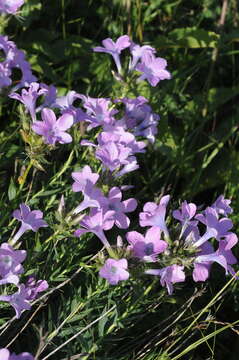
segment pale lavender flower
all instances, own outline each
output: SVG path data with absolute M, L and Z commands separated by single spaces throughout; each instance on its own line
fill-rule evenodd
M 131 44 L 129 37 L 126 35 L 122 35 L 124 36 L 119 37 L 115 43 L 112 39 L 108 38 L 102 41 L 102 43 L 104 47 L 97 47 L 93 48 L 93 51 L 98 52 L 104 52 L 112 55 L 112 56 L 114 60 L 119 74 L 121 73 L 121 67 L 120 56 L 119 56 L 122 50 L 130 46 Z
M 89 180 L 86 180 L 86 185 L 83 192 L 84 196 L 84 200 L 74 209 L 73 214 L 75 215 L 84 210 L 88 208 L 100 208 L 104 206 L 107 202 L 107 201 L 103 194 L 101 190 L 95 187 L 94 186 Z
M 209 274 L 210 267 L 214 261 L 221 265 L 225 269 L 226 275 L 229 271 L 234 276 L 235 272 L 231 265 L 236 264 L 237 260 L 230 249 L 239 241 L 235 233 L 228 233 L 224 238 L 219 241 L 219 246 L 215 253 L 212 245 L 208 242 L 203 243 L 200 247 L 201 251 L 199 253 L 196 257 L 194 263 L 194 268 L 193 275 L 194 281 L 204 281 L 208 278 Z
M 64 144 L 72 142 L 72 137 L 65 131 L 69 129 L 73 124 L 74 120 L 73 116 L 70 114 L 63 114 L 57 121 L 55 114 L 51 109 L 46 108 L 42 110 L 41 115 L 43 121 L 35 121 L 32 126 L 32 130 L 39 135 L 42 135 L 46 144 L 56 145 L 54 144 L 59 141 L 60 144 Z
M 13 352 L 9 359 L 10 360 L 34 360 L 33 356 L 29 353 L 27 352 L 23 352 L 25 353 L 22 353 L 18 355 L 17 355 L 14 353 Z
M 19 287 L 18 292 L 15 293 L 11 295 L 1 295 L 0 297 L 0 301 L 2 301 L 9 302 L 12 307 L 14 307 L 16 314 L 16 318 L 18 318 L 19 319 L 23 310 L 30 310 L 31 308 L 31 306 L 28 300 L 27 301 L 28 294 L 24 284 L 21 284 Z
M 1 349 L 0 350 L 0 359 L 3 360 L 9 360 L 10 358 L 10 353 L 8 349 L 3 348 Z
M 68 109 L 72 106 L 74 101 L 79 98 L 81 98 L 81 96 L 77 93 L 74 91 L 70 91 L 64 96 L 56 97 L 55 101 L 54 106 L 60 108 L 58 109 L 64 110 Z
M 17 355 L 14 353 L 10 354 L 9 350 L 5 348 L 1 348 L 3 349 L 0 349 L 0 359 L 3 360 L 34 360 L 33 356 L 30 353 L 26 352 L 22 353 L 18 355 Z
M 130 225 L 130 221 L 128 217 L 124 213 L 132 212 L 136 209 L 137 205 L 137 201 L 133 198 L 132 198 L 122 201 L 122 193 L 118 187 L 113 187 L 109 192 L 109 193 L 106 204 L 106 209 L 114 211 L 112 218 L 113 219 L 116 226 L 120 228 L 125 229 Z
M 16 47 L 13 60 L 11 62 L 11 67 L 20 69 L 22 73 L 22 77 L 18 82 L 13 88 L 13 92 L 22 87 L 24 87 L 29 86 L 32 82 L 36 82 L 37 78 L 32 74 L 31 68 L 29 62 L 25 60 L 25 55 L 23 51 L 19 50 Z
M 120 177 L 130 172 L 137 170 L 139 167 L 137 160 L 135 156 L 131 156 L 127 158 L 127 161 L 126 165 L 123 166 L 123 168 L 115 173 L 114 176 L 116 178 Z
M 130 51 L 132 55 L 132 59 L 130 62 L 129 67 L 129 71 L 132 71 L 136 66 L 139 60 L 144 58 L 143 57 L 147 54 L 152 55 L 157 52 L 156 51 L 154 48 L 148 45 L 145 45 L 141 46 L 136 44 L 132 42 L 130 47 Z
M 88 130 L 89 130 L 98 126 L 103 126 L 107 124 L 113 125 L 115 121 L 114 116 L 118 111 L 114 109 L 110 109 L 111 102 L 109 99 L 105 98 L 92 98 L 88 96 L 81 95 L 79 96 L 83 101 L 83 106 L 87 111 L 87 115 L 86 113 L 84 118 L 82 113 L 82 120 L 84 120 L 88 122 L 90 122 L 90 124 L 87 129 Z
M 208 261 L 208 262 L 205 261 L 200 263 L 199 261 L 195 262 L 194 263 L 194 267 L 192 275 L 193 275 L 193 280 L 196 282 L 201 281 L 205 281 L 207 280 L 209 276 L 212 263 L 213 262 Z M 207 255 L 213 253 L 214 251 L 214 249 L 212 245 L 207 241 L 200 246 L 200 250 L 197 255 L 199 256 L 203 255 Z
M 138 258 L 148 262 L 155 262 L 157 258 L 157 255 L 165 251 L 168 245 L 165 241 L 161 240 L 161 230 L 157 227 L 153 227 L 147 230 L 145 236 L 144 236 L 136 231 L 127 232 L 126 237 L 131 246 L 127 247 L 132 251 L 133 255 Z
M 197 208 L 195 204 L 193 203 L 187 203 L 187 201 L 184 201 L 181 205 L 181 210 L 182 211 L 178 210 L 173 211 L 173 217 L 181 222 L 182 224 L 183 225 L 191 219 L 193 218 L 196 212 Z
M 12 82 L 12 81 L 10 77 L 11 76 L 11 72 L 7 63 L 3 64 L 4 63 L 0 63 L 0 88 L 10 86 Z
M 29 85 L 32 82 L 36 81 L 36 77 L 32 75 L 30 65 L 25 59 L 25 55 L 22 51 L 18 50 L 14 42 L 8 40 L 8 36 L 0 36 L 0 49 L 4 53 L 5 59 L 1 62 L 0 71 L 0 86 L 3 87 L 10 86 L 12 83 L 11 74 L 12 76 L 12 70 L 15 68 L 21 69 L 22 77 L 18 82 L 14 89 L 17 89 L 21 87 Z
M 152 55 L 146 54 L 141 62 L 136 66 L 136 70 L 143 73 L 139 78 L 138 80 L 148 80 L 148 81 L 152 86 L 156 86 L 160 80 L 171 79 L 171 74 L 166 70 L 165 69 L 167 65 L 167 61 L 165 59 L 161 58 L 157 58 Z
M 190 221 L 194 216 L 196 212 L 197 208 L 195 204 L 193 203 L 187 203 L 187 201 L 184 201 L 181 205 L 181 211 L 179 210 L 174 210 L 173 213 L 173 217 L 181 222 L 182 228 L 180 236 L 181 237 L 185 231 L 188 226 L 191 225 L 196 226 L 198 222 L 196 221 Z
M 228 230 L 230 230 L 231 229 L 233 225 L 231 220 L 227 218 L 218 219 L 218 215 L 216 210 L 210 207 L 207 207 L 203 214 L 199 214 L 195 216 L 195 218 L 207 226 L 206 231 L 202 237 L 194 243 L 194 246 L 197 247 L 201 246 L 202 244 L 211 238 L 215 238 L 220 241 L 220 237 L 223 237 L 228 234 Z
M 120 121 L 126 128 L 131 130 L 135 136 L 141 136 L 146 137 L 152 144 L 155 140 L 155 136 L 157 133 L 157 127 L 160 116 L 152 112 L 152 108 L 147 104 L 148 100 L 142 96 L 140 96 L 134 99 L 126 98 L 116 100 L 115 102 L 120 102 L 124 103 L 125 107 L 125 113 L 123 117 Z
M 101 277 L 106 279 L 109 283 L 109 284 L 114 285 L 118 284 L 119 281 L 127 280 L 129 277 L 129 272 L 127 271 L 128 265 L 127 261 L 128 260 L 124 259 L 117 260 L 109 258 L 110 259 L 107 259 L 103 267 L 100 269 L 99 274 Z
M 34 276 L 30 276 L 27 280 L 26 284 L 25 284 L 27 295 L 26 300 L 31 301 L 37 298 L 38 294 L 39 293 L 45 291 L 49 286 L 46 280 L 36 280 Z
M 223 214 L 221 215 L 227 216 L 227 215 L 232 213 L 233 211 L 231 207 L 230 206 L 231 200 L 227 199 L 225 199 L 223 195 L 220 195 L 217 199 L 212 205 L 211 207 L 215 209 L 216 210 L 218 214 Z
M 53 85 L 49 85 L 49 86 L 44 83 L 40 83 L 40 88 L 44 90 L 44 99 L 43 104 L 40 105 L 36 110 L 37 112 L 42 110 L 43 108 L 48 107 L 54 107 L 55 102 L 56 100 L 57 90 L 55 86 Z
M 221 255 L 225 257 L 227 264 L 227 269 L 231 275 L 235 275 L 235 272 L 231 265 L 238 263 L 238 262 L 231 250 L 234 245 L 238 242 L 238 239 L 235 233 L 230 233 L 223 238 L 225 239 L 220 240 L 218 250 L 216 251 L 217 255 Z
M 43 213 L 39 210 L 35 210 L 31 211 L 29 207 L 26 204 L 22 203 L 19 210 L 15 210 L 12 215 L 13 217 L 22 223 L 21 226 L 18 231 L 13 238 L 11 244 L 15 244 L 19 239 L 27 230 L 31 230 L 35 232 L 41 227 L 46 227 L 48 226 L 46 222 L 42 219 L 43 215 Z
M 79 237 L 84 234 L 90 232 L 94 233 L 102 242 L 103 244 L 106 248 L 110 248 L 110 245 L 104 233 L 104 230 L 108 230 L 113 227 L 114 222 L 112 219 L 113 214 L 114 216 L 114 211 L 109 211 L 105 213 L 104 213 L 102 209 L 98 209 L 94 211 L 91 211 L 90 215 L 84 217 L 84 219 L 80 221 L 80 225 L 84 228 L 80 228 L 75 231 L 74 235 L 78 237 Z
M 215 252 L 213 253 L 212 253 L 204 255 L 198 255 L 195 259 L 194 263 L 198 263 L 200 264 L 207 263 L 205 264 L 216 262 L 220 265 L 225 269 L 226 274 L 228 273 L 228 269 L 227 260 L 225 256 L 220 252 Z
M 20 282 L 19 281 L 18 275 L 22 273 L 24 270 L 21 264 L 25 259 L 26 257 L 26 251 L 24 250 L 15 250 L 7 243 L 2 243 L 0 249 L 0 278 L 1 276 L 0 284 L 12 283 L 16 285 Z
M 16 14 L 19 8 L 24 4 L 24 0 L 0 0 L 0 12 L 8 14 Z
M 106 131 L 101 132 L 98 137 L 97 139 L 100 146 L 102 146 L 108 143 L 113 141 L 114 142 L 125 146 L 131 149 L 131 156 L 135 153 L 143 153 L 145 152 L 144 147 L 145 149 L 146 145 L 144 141 L 137 141 L 135 137 L 132 133 L 125 131 L 123 126 L 119 125 L 119 122 L 114 125 L 105 127 Z
M 30 114 L 33 121 L 36 121 L 36 101 L 39 96 L 46 94 L 46 89 L 42 88 L 41 88 L 39 84 L 35 82 L 34 82 L 32 83 L 31 83 L 28 89 L 23 89 L 20 96 L 18 93 L 14 92 L 9 95 L 10 98 L 15 99 L 19 101 L 25 105 Z
M 185 281 L 185 277 L 184 268 L 185 267 L 174 264 L 161 269 L 150 269 L 145 271 L 146 274 L 160 276 L 160 282 L 162 286 L 166 286 L 169 294 L 170 296 L 173 292 L 173 285 L 174 283 L 183 282 Z
M 72 188 L 73 192 L 77 192 L 82 191 L 82 193 L 85 189 L 87 182 L 88 181 L 92 183 L 92 185 L 96 184 L 99 178 L 99 174 L 95 173 L 93 173 L 90 167 L 91 166 L 85 165 L 81 172 L 73 172 L 71 175 L 74 181 Z
M 101 160 L 105 167 L 109 169 L 111 172 L 115 170 L 119 170 L 120 166 L 128 164 L 128 158 L 131 153 L 131 149 L 130 148 L 118 143 L 111 141 L 99 147 L 96 151 L 95 156 L 100 160 Z
M 164 233 L 166 239 L 169 238 L 169 233 L 166 224 L 165 219 L 166 211 L 166 207 L 171 196 L 167 195 L 161 198 L 159 205 L 155 203 L 151 202 L 146 203 L 143 208 L 143 213 L 142 211 L 139 215 L 140 221 L 140 226 L 144 227 L 145 226 L 152 226 L 150 227 L 156 226 L 160 228 Z

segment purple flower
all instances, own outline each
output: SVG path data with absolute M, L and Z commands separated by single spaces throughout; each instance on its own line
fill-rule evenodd
M 128 157 L 126 165 L 124 165 L 122 169 L 116 173 L 114 175 L 115 179 L 116 178 L 120 177 L 130 172 L 137 170 L 139 167 L 136 157 L 132 156 L 131 156 L 129 157 Z
M 106 279 L 109 283 L 109 284 L 114 285 L 118 284 L 119 281 L 127 280 L 129 277 L 129 273 L 127 270 L 128 264 L 126 259 L 123 259 L 117 260 L 109 258 L 110 259 L 107 259 L 104 265 L 100 270 L 99 274 L 101 277 Z
M 29 353 L 27 352 L 23 352 L 25 353 L 22 353 L 18 355 L 17 356 L 14 352 L 11 356 L 9 360 L 34 360 L 33 356 Z
M 173 292 L 173 285 L 174 283 L 183 282 L 185 281 L 185 274 L 183 270 L 184 268 L 185 267 L 174 264 L 161 269 L 150 269 L 145 271 L 146 274 L 148 274 L 160 276 L 160 282 L 162 286 L 166 286 L 169 294 L 170 296 Z
M 90 167 L 91 166 L 85 165 L 81 172 L 74 172 L 71 174 L 74 181 L 73 185 L 72 186 L 72 190 L 75 192 L 84 191 L 86 186 L 87 182 L 88 181 L 92 183 L 92 185 L 96 184 L 99 178 L 99 174 L 95 173 L 93 173 Z
M 130 244 L 129 249 L 131 249 L 134 256 L 143 260 L 151 262 L 155 262 L 157 255 L 165 251 L 168 245 L 166 242 L 160 239 L 161 235 L 161 230 L 157 227 L 153 227 L 146 231 L 145 237 L 141 234 L 136 231 L 127 232 L 126 237 Z
M 126 35 L 122 35 L 124 36 L 119 37 L 115 43 L 112 39 L 108 38 L 102 41 L 102 43 L 104 47 L 97 47 L 93 48 L 93 51 L 98 52 L 103 52 L 111 54 L 114 60 L 119 74 L 121 73 L 121 65 L 120 58 L 119 56 L 122 50 L 130 46 L 131 44 L 129 37 Z
M 184 201 L 181 205 L 181 211 L 179 210 L 174 210 L 173 213 L 173 217 L 181 222 L 182 228 L 180 238 L 182 234 L 183 235 L 187 227 L 190 225 L 196 226 L 198 222 L 196 221 L 190 221 L 194 216 L 196 212 L 197 208 L 195 204 L 193 203 L 189 203 L 188 205 L 187 201 Z
M 57 121 L 55 114 L 51 109 L 46 108 L 42 110 L 41 115 L 43 121 L 35 121 L 32 126 L 33 131 L 39 135 L 42 135 L 46 144 L 55 145 L 56 142 L 63 144 L 72 142 L 72 138 L 69 134 L 64 131 L 68 129 L 73 125 L 74 119 L 71 114 L 63 114 Z
M 123 102 L 125 105 L 125 113 L 123 117 L 120 121 L 123 123 L 126 128 L 131 130 L 135 136 L 141 136 L 146 137 L 152 144 L 155 140 L 155 136 L 157 133 L 157 128 L 158 122 L 160 118 L 158 114 L 153 113 L 151 107 L 145 103 L 148 101 L 148 100 L 142 96 L 140 96 L 134 99 L 126 98 L 116 100 L 116 102 Z
M 23 272 L 23 268 L 21 264 L 25 259 L 26 257 L 26 251 L 24 250 L 15 250 L 7 243 L 2 243 L 0 249 L 0 276 L 2 279 L 0 280 L 0 284 L 12 283 L 16 285 L 17 285 L 19 281 L 18 274 L 20 274 Z
M 10 86 L 12 82 L 10 76 L 11 76 L 11 72 L 9 68 L 8 64 L 1 64 L 0 62 L 0 88 Z
M 141 62 L 141 63 L 136 66 L 136 70 L 143 73 L 139 78 L 138 80 L 143 80 L 147 79 L 150 84 L 155 87 L 158 83 L 159 81 L 171 78 L 171 74 L 166 70 L 165 69 L 167 65 L 167 61 L 165 59 L 161 58 L 157 58 L 152 55 L 146 54 Z
M 28 300 L 27 301 L 28 295 L 28 294 L 24 284 L 21 284 L 19 287 L 18 292 L 15 293 L 11 295 L 1 295 L 0 297 L 0 301 L 2 301 L 9 302 L 12 307 L 14 307 L 16 314 L 16 318 L 20 318 L 21 314 L 23 310 L 30 310 L 31 308 L 31 306 Z
M 95 154 L 97 159 L 101 160 L 105 167 L 109 169 L 111 172 L 119 169 L 121 165 L 125 165 L 128 164 L 128 158 L 131 153 L 131 149 L 130 148 L 118 143 L 111 141 L 101 146 L 97 149 Z
M 5 57 L 5 59 L 1 62 L 0 67 L 0 87 L 10 86 L 12 83 L 11 75 L 14 68 L 20 69 L 22 74 L 22 78 L 14 88 L 14 89 L 18 89 L 24 86 L 28 85 L 32 82 L 36 81 L 36 77 L 32 75 L 31 69 L 29 63 L 25 60 L 25 56 L 22 51 L 18 50 L 14 42 L 8 40 L 8 36 L 0 36 L 0 49 Z M 0 5 L 1 7 L 1 2 Z
M 12 215 L 15 218 L 21 222 L 22 224 L 20 228 L 13 238 L 12 240 L 12 244 L 15 244 L 25 231 L 30 230 L 34 231 L 35 233 L 41 227 L 46 227 L 48 226 L 46 222 L 42 219 L 43 215 L 43 213 L 39 210 L 35 210 L 31 211 L 29 207 L 25 204 L 23 203 L 21 204 L 20 205 L 20 210 L 15 210 Z
M 61 96 L 56 98 L 55 101 L 54 106 L 60 108 L 58 109 L 65 110 L 71 108 L 71 107 L 73 103 L 77 98 L 81 98 L 81 96 L 77 93 L 74 91 L 69 91 L 65 96 Z
M 84 115 L 86 116 L 81 118 L 87 122 L 91 122 L 87 129 L 88 130 L 98 126 L 103 126 L 107 124 L 113 125 L 115 121 L 114 117 L 113 117 L 118 111 L 114 109 L 109 109 L 111 102 L 109 99 L 103 98 L 92 98 L 88 96 L 81 95 L 79 96 L 83 101 L 83 107 L 87 110 L 87 114 Z
M 217 255 L 222 255 L 226 259 L 227 265 L 227 269 L 231 275 L 235 275 L 235 272 L 231 265 L 235 264 L 238 262 L 236 258 L 233 254 L 231 250 L 234 245 L 238 242 L 238 239 L 235 233 L 230 233 L 223 238 L 225 239 L 220 240 L 218 250 L 216 251 Z
M 107 201 L 103 194 L 101 190 L 95 187 L 94 186 L 89 180 L 88 181 L 87 179 L 85 188 L 83 192 L 84 196 L 84 200 L 74 209 L 73 214 L 77 214 L 82 211 L 90 207 L 91 208 L 100 208 L 105 205 Z
M 218 219 L 218 215 L 216 210 L 210 207 L 207 207 L 203 214 L 198 214 L 195 218 L 207 226 L 206 232 L 204 234 L 201 238 L 194 243 L 194 246 L 197 247 L 201 246 L 202 244 L 211 238 L 215 238 L 220 241 L 220 237 L 223 237 L 228 234 L 228 230 L 230 230 L 231 229 L 233 225 L 231 220 L 227 218 Z
M 115 214 L 114 213 L 113 211 L 109 211 L 105 213 L 104 213 L 102 209 L 97 210 L 93 211 L 91 211 L 90 215 L 86 216 L 85 216 L 83 220 L 81 220 L 80 224 L 83 228 L 84 229 L 80 228 L 79 229 L 75 231 L 74 235 L 78 237 L 79 237 L 84 234 L 90 232 L 94 233 L 102 242 L 103 244 L 106 248 L 110 248 L 110 245 L 105 235 L 103 230 L 108 230 L 113 227 L 114 222 L 111 217 Z
M 221 215 L 227 216 L 227 215 L 232 213 L 233 211 L 231 207 L 229 206 L 231 202 L 231 200 L 227 199 L 225 199 L 223 195 L 220 195 L 214 203 L 210 206 L 216 210 L 218 214 L 223 214 Z
M 113 187 L 110 191 L 108 197 L 106 205 L 107 210 L 111 210 L 114 211 L 112 218 L 116 226 L 120 228 L 124 229 L 128 228 L 130 222 L 129 218 L 125 215 L 125 213 L 132 212 L 136 209 L 137 205 L 137 201 L 133 198 L 128 199 L 124 201 L 120 201 L 122 200 L 122 193 L 118 187 Z
M 200 246 L 201 250 L 197 257 L 195 258 L 193 275 L 194 281 L 204 281 L 208 278 L 209 274 L 210 267 L 213 262 L 217 262 L 220 265 L 225 269 L 226 275 L 229 271 L 233 275 L 235 275 L 235 272 L 231 265 L 236 264 L 237 260 L 230 249 L 238 242 L 237 236 L 233 233 L 228 233 L 224 238 L 219 241 L 219 247 L 215 253 L 211 244 L 207 242 L 204 243 Z
M 197 260 L 198 261 L 194 262 L 193 276 L 193 280 L 196 282 L 201 281 L 205 281 L 208 279 L 212 262 L 208 261 L 209 262 L 205 261 L 200 263 L 197 258 Z M 214 252 L 214 248 L 208 241 L 206 242 L 200 246 L 200 251 L 198 252 L 198 256 L 211 254 L 212 253 Z
M 173 211 L 173 217 L 181 222 L 183 226 L 184 225 L 186 221 L 187 222 L 192 218 L 193 218 L 196 212 L 197 208 L 195 204 L 193 203 L 189 203 L 188 205 L 187 201 L 184 201 L 181 206 L 181 210 L 182 211 L 178 210 Z
M 156 226 L 160 228 L 164 233 L 166 239 L 169 238 L 169 233 L 166 225 L 165 218 L 166 211 L 166 207 L 171 196 L 167 195 L 161 198 L 159 205 L 156 204 L 152 202 L 149 202 L 144 205 L 143 212 L 139 213 L 140 221 L 140 226 L 144 227 L 145 226 Z
M 3 348 L 1 349 L 0 350 L 0 356 L 1 360 L 9 360 L 10 358 L 10 353 L 8 349 Z
M 43 108 L 48 107 L 54 107 L 54 106 L 56 99 L 57 90 L 55 86 L 53 85 L 49 85 L 49 86 L 44 83 L 40 83 L 40 88 L 44 90 L 44 100 L 43 104 L 42 104 L 37 108 L 37 112 L 42 110 Z
M 151 56 L 157 51 L 152 47 L 148 45 L 146 45 L 140 46 L 134 43 L 131 43 L 130 50 L 130 51 L 132 55 L 132 61 L 130 61 L 129 67 L 129 71 L 134 70 L 139 60 L 144 58 L 145 55 L 148 54 Z
M 25 105 L 29 112 L 33 121 L 37 120 L 36 119 L 36 108 L 35 110 L 36 102 L 37 98 L 42 95 L 46 94 L 46 90 L 43 88 L 41 88 L 39 84 L 35 82 L 31 83 L 28 89 L 29 90 L 23 89 L 20 96 L 18 93 L 12 93 L 8 96 L 21 102 Z
M 0 0 L 0 12 L 8 14 L 16 14 L 16 13 L 20 7 L 24 4 L 24 0 Z
M 49 286 L 46 280 L 36 280 L 34 276 L 30 276 L 27 281 L 25 285 L 27 294 L 26 300 L 31 301 L 37 298 L 38 294 L 39 293 L 45 291 Z
M 33 356 L 30 353 L 26 352 L 22 353 L 18 355 L 17 355 L 14 353 L 10 354 L 9 350 L 5 348 L 1 348 L 3 349 L 0 349 L 0 359 L 3 360 L 34 360 Z

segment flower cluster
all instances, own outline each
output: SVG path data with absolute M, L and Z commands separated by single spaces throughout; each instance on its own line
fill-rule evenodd
M 96 52 L 101 52 L 110 54 L 113 58 L 117 68 L 118 74 L 116 78 L 120 78 L 122 74 L 122 67 L 120 59 L 120 55 L 123 49 L 129 48 L 130 52 L 130 59 L 128 67 L 128 71 L 129 73 L 135 70 L 141 73 L 140 78 L 139 76 L 138 81 L 147 80 L 151 86 L 156 86 L 161 80 L 170 79 L 172 74 L 166 69 L 167 65 L 167 61 L 164 59 L 159 57 L 155 57 L 156 50 L 152 47 L 147 45 L 141 46 L 131 41 L 127 35 L 122 35 L 124 36 L 119 37 L 116 42 L 109 38 L 102 41 L 103 47 L 96 47 L 92 49 Z
M 143 210 L 139 215 L 139 226 L 149 228 L 144 235 L 136 231 L 130 231 L 126 233 L 126 238 L 129 245 L 125 249 L 121 243 L 121 250 L 115 253 L 116 258 L 109 258 L 101 269 L 99 274 L 111 284 L 116 284 L 122 280 L 127 280 L 129 277 L 129 268 L 135 270 L 135 260 L 144 265 L 143 272 L 146 274 L 159 276 L 161 285 L 166 286 L 169 294 L 173 293 L 173 283 L 184 282 L 186 278 L 185 272 L 191 273 L 194 281 L 204 281 L 208 279 L 211 269 L 213 263 L 217 263 L 224 268 L 226 274 L 236 275 L 232 265 L 236 264 L 237 260 L 231 250 L 235 246 L 238 241 L 236 234 L 230 231 L 233 225 L 231 220 L 226 216 L 233 211 L 229 205 L 230 201 L 221 196 L 216 201 L 213 205 L 198 213 L 196 205 L 192 203 L 183 202 L 180 209 L 173 211 L 173 218 L 179 221 L 180 226 L 173 226 L 171 231 L 167 228 L 166 209 L 170 197 L 166 195 L 161 200 L 159 204 L 149 202 L 144 205 Z M 79 236 L 86 232 L 93 232 L 100 238 L 99 234 L 112 227 L 108 226 L 104 227 L 104 222 L 98 222 L 96 231 L 96 218 L 90 214 L 83 219 L 80 224 L 88 230 L 78 229 L 75 234 Z M 105 221 L 110 223 L 114 215 L 110 214 Z M 104 233 L 104 245 L 110 246 Z M 157 263 L 161 265 L 164 264 L 164 267 L 156 268 Z M 118 257 L 119 253 L 126 256 L 120 259 Z M 150 263 L 154 265 L 153 267 L 149 267 Z M 143 266 L 139 266 L 140 272 Z M 128 228 L 129 224 L 123 228 Z M 113 254 L 110 250 L 108 254 Z M 205 229 L 203 232 L 203 225 Z
M 160 116 L 154 113 L 146 98 L 142 96 L 131 98 L 124 95 L 120 98 L 94 98 L 76 93 L 73 89 L 64 96 L 58 96 L 56 88 L 36 81 L 24 56 L 7 37 L 0 37 L 0 48 L 5 55 L 5 60 L 0 65 L 0 88 L 12 85 L 11 73 L 14 66 L 22 70 L 22 78 L 9 96 L 25 105 L 26 110 L 31 119 L 29 129 L 34 141 L 39 134 L 50 151 L 57 144 L 69 144 L 74 138 L 67 132 L 80 122 L 86 125 L 87 132 L 94 132 L 95 142 L 85 139 L 79 144 L 95 149 L 94 155 L 102 164 L 103 174 L 94 172 L 88 164 L 72 174 L 73 182 L 72 191 L 79 194 L 80 199 L 77 205 L 67 216 L 70 226 L 77 224 L 78 228 L 74 230 L 74 236 L 79 237 L 87 233 L 91 233 L 98 237 L 104 247 L 98 259 L 99 276 L 113 286 L 132 277 L 152 275 L 158 277 L 161 285 L 166 288 L 169 294 L 173 294 L 174 284 L 184 282 L 187 276 L 191 276 L 195 282 L 208 280 L 214 262 L 220 265 L 226 273 L 235 276 L 233 265 L 238 262 L 231 250 L 238 241 L 236 234 L 231 231 L 233 224 L 228 217 L 232 212 L 229 201 L 221 195 L 211 206 L 199 211 L 194 203 L 182 202 L 180 208 L 173 211 L 171 216 L 166 216 L 170 195 L 163 196 L 159 202 L 146 202 L 139 214 L 138 224 L 134 220 L 134 228 L 129 228 L 132 223 L 129 214 L 137 209 L 137 201 L 134 197 L 125 198 L 124 192 L 132 187 L 127 185 L 119 186 L 118 178 L 139 168 L 136 154 L 144 153 L 148 143 L 154 143 Z M 14 307 L 18 319 L 23 311 L 31 308 L 30 302 L 36 298 L 39 293 L 47 289 L 48 285 L 45 280 L 37 280 L 31 275 L 23 285 L 18 277 L 24 272 L 22 264 L 26 257 L 26 250 L 19 250 L 21 235 L 30 230 L 37 232 L 39 228 L 48 226 L 40 210 L 32 210 L 24 203 L 13 213 L 13 217 L 21 222 L 20 228 L 9 242 L 0 245 L 0 285 L 12 284 L 18 287 L 18 291 L 10 295 L 1 295 L 0 300 L 8 302 Z M 132 79 L 138 81 L 146 80 L 153 88 L 162 80 L 171 78 L 165 59 L 156 56 L 156 50 L 148 45 L 141 46 L 132 42 L 126 34 L 114 41 L 109 38 L 102 41 L 103 47 L 95 47 L 93 51 L 111 54 L 118 70 L 114 77 L 120 81 Z M 33 360 L 30 354 L 11 355 L 7 349 L 0 349 L 1 359 L 8 360 L 20 359 Z M 122 234 L 125 229 L 124 238 L 117 236 L 117 245 L 108 240 L 106 232 L 114 228 Z M 129 50 L 129 60 L 127 68 L 121 64 L 120 55 L 125 48 Z M 63 197 L 60 203 L 61 208 L 64 202 Z M 2 3 L 8 3 L 0 0 L 0 10 Z M 80 101 L 80 105 L 76 105 L 76 100 Z M 145 232 L 140 230 L 145 227 Z
M 33 78 L 31 81 L 25 82 L 25 89 L 22 89 L 21 94 L 13 92 L 8 96 L 23 103 L 30 115 L 33 122 L 31 126 L 32 130 L 37 134 L 42 136 L 45 143 L 51 145 L 58 143 L 63 144 L 71 142 L 72 138 L 66 131 L 74 124 L 80 122 L 87 122 L 87 131 L 101 126 L 104 130 L 97 136 L 97 144 L 92 143 L 85 140 L 80 144 L 94 146 L 96 149 L 95 157 L 102 162 L 105 168 L 114 173 L 115 176 L 121 176 L 138 168 L 138 164 L 135 155 L 136 153 L 145 151 L 146 144 L 142 141 L 137 141 L 136 136 L 145 137 L 149 142 L 153 143 L 156 135 L 159 116 L 153 112 L 151 107 L 147 104 L 148 100 L 142 96 L 139 96 L 134 99 L 125 97 L 120 99 L 98 98 L 94 98 L 77 93 L 73 90 L 68 92 L 65 96 L 57 96 L 57 89 L 53 86 L 35 82 Z M 146 45 L 141 47 L 133 43 L 126 34 L 119 38 L 115 43 L 110 39 L 105 39 L 103 43 L 105 47 L 97 47 L 93 49 L 94 51 L 111 53 L 116 63 L 119 73 L 121 73 L 121 64 L 119 56 L 122 50 L 128 47 L 130 48 L 132 58 L 130 60 L 129 71 L 136 70 L 142 72 L 139 80 L 147 79 L 153 87 L 161 80 L 170 79 L 171 75 L 168 71 L 163 69 L 166 67 L 166 60 L 154 57 L 156 50 L 151 47 Z M 39 97 L 43 97 L 44 100 L 40 106 L 36 107 L 36 102 Z M 82 100 L 82 107 L 76 107 L 74 103 L 76 99 Z M 61 116 L 57 119 L 54 111 L 60 111 Z M 37 120 L 37 113 L 41 111 L 41 121 Z M 125 107 L 122 112 L 117 109 L 117 105 Z
M 0 89 L 3 88 L 8 87 L 12 85 L 13 81 L 11 77 L 14 68 L 21 70 L 22 75 L 21 79 L 17 79 L 17 85 L 14 86 L 14 89 L 18 89 L 22 87 L 26 86 L 35 81 L 36 81 L 36 77 L 32 73 L 30 66 L 30 64 L 26 61 L 24 52 L 16 48 L 15 42 L 9 41 L 7 36 L 0 36 L 0 49 L 3 53 L 4 57 L 4 60 L 0 62 Z M 4 1 L 7 3 L 8 1 Z
M 38 295 L 38 293 L 48 289 L 47 281 L 41 280 L 36 281 L 34 276 L 29 277 L 26 284 L 20 284 L 19 274 L 20 276 L 24 271 L 22 264 L 26 258 L 27 252 L 24 250 L 16 250 L 12 247 L 16 244 L 25 231 L 29 230 L 38 231 L 39 228 L 48 226 L 46 222 L 42 219 L 43 215 L 40 210 L 35 210 L 31 211 L 29 207 L 23 203 L 20 205 L 20 209 L 14 211 L 12 216 L 21 222 L 21 226 L 13 238 L 9 243 L 2 243 L 0 247 L 0 285 L 7 284 L 13 284 L 18 287 L 18 291 L 10 295 L 0 295 L 0 301 L 8 302 L 15 310 L 17 319 L 20 317 L 23 310 L 28 310 L 31 308 L 30 301 L 35 299 Z

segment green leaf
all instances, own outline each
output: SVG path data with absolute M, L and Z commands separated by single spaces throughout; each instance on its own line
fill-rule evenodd
M 186 48 L 213 48 L 217 47 L 218 41 L 220 36 L 214 32 L 205 30 L 206 29 L 200 29 L 193 27 L 187 28 L 179 28 L 175 29 L 169 33 L 167 37 L 161 36 L 161 35 L 156 38 L 156 43 L 157 47 L 172 47 L 181 48 L 179 47 Z
M 10 201 L 14 199 L 16 197 L 17 191 L 14 183 L 12 177 L 10 183 L 8 190 L 8 197 Z

